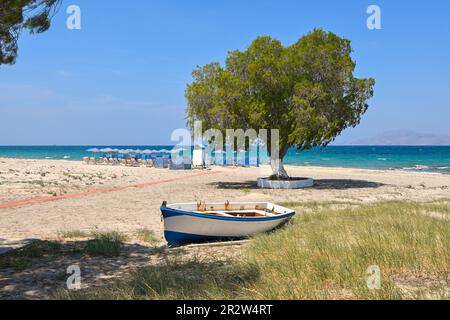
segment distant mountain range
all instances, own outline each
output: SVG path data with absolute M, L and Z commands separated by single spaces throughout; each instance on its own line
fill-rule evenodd
M 388 131 L 372 137 L 370 138 L 360 139 L 346 143 L 349 145 L 450 145 L 450 135 L 440 134 L 423 133 L 415 132 L 411 130 L 401 129 L 403 130 Z

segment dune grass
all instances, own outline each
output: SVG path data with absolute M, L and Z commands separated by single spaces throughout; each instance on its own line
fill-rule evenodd
M 62 231 L 59 233 L 59 237 L 63 239 L 69 239 L 84 238 L 88 238 L 90 235 L 90 233 L 82 230 L 64 230 L 66 231 Z
M 140 240 L 147 243 L 153 243 L 158 242 L 158 239 L 155 234 L 154 231 L 146 228 L 141 228 L 143 229 L 140 229 L 135 232 L 135 236 Z
M 450 200 L 430 203 L 388 202 L 351 206 L 347 208 L 336 208 L 334 203 L 315 204 L 291 203 L 297 210 L 298 214 L 288 226 L 271 233 L 257 236 L 248 244 L 239 260 L 221 264 L 194 259 L 190 260 L 170 259 L 161 264 L 141 268 L 127 278 L 106 287 L 75 292 L 61 291 L 56 297 L 71 299 L 392 299 L 449 298 L 450 256 L 450 221 L 423 214 L 432 211 L 447 215 L 450 211 Z M 373 265 L 379 266 L 381 273 L 381 289 L 371 289 L 367 287 L 367 268 Z
M 95 237 L 87 241 L 84 251 L 88 254 L 94 256 L 103 256 L 110 257 L 119 256 L 123 243 L 128 238 L 123 234 L 116 231 L 109 231 L 107 232 L 98 232 L 91 234 Z
M 249 251 L 249 261 L 257 264 L 261 273 L 267 275 L 251 287 L 257 297 L 273 299 L 323 298 L 327 299 L 344 298 L 364 298 L 396 299 L 408 297 L 396 286 L 394 279 L 400 276 L 412 279 L 427 277 L 447 281 L 450 274 L 450 226 L 448 222 L 419 214 L 428 205 L 397 202 L 387 202 L 349 209 L 335 210 L 325 209 L 316 213 L 302 215 L 295 222 L 293 226 L 269 236 L 265 235 L 259 237 L 253 242 Z M 366 283 L 367 279 L 366 271 L 370 265 L 378 265 L 381 271 L 381 290 L 369 290 Z M 441 209 L 448 210 L 448 204 Z

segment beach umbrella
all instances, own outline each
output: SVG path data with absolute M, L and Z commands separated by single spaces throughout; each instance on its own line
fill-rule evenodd
M 91 152 L 93 153 L 92 156 L 95 157 L 95 153 L 97 153 L 101 151 L 97 148 L 91 148 L 86 150 L 87 152 Z
M 169 152 L 172 153 L 178 153 L 182 151 L 184 151 L 184 149 L 182 148 L 176 148 L 178 149 L 173 149 Z
M 171 151 L 166 149 L 160 149 L 162 150 L 157 150 L 158 153 L 171 153 Z
M 109 148 L 106 148 L 100 149 L 101 152 L 106 153 L 111 153 L 115 151 L 113 149 L 108 147 Z
M 128 154 L 127 150 L 123 149 L 119 149 L 117 152 L 119 153 L 117 154 L 123 155 Z
M 118 155 L 119 149 L 115 148 L 116 149 L 112 149 L 112 157 L 117 158 L 118 158 Z
M 146 149 L 141 152 L 144 156 L 147 160 L 147 156 L 148 156 L 154 153 L 154 151 L 152 150 Z

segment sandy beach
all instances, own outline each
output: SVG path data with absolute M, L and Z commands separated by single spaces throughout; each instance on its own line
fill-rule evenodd
M 291 176 L 307 176 L 315 179 L 315 187 L 299 190 L 264 190 L 256 188 L 256 178 L 270 174 L 269 167 L 254 168 L 214 167 L 210 170 L 188 170 L 177 171 L 153 168 L 95 165 L 87 165 L 80 161 L 4 159 L 0 160 L 0 240 L 4 245 L 30 239 L 63 241 L 69 250 L 75 250 L 83 243 L 61 238 L 62 233 L 73 231 L 91 232 L 118 231 L 129 236 L 121 259 L 63 256 L 56 261 L 51 257 L 39 259 L 29 271 L 17 272 L 0 269 L 0 298 L 48 298 L 53 289 L 64 287 L 64 268 L 73 263 L 85 265 L 83 286 L 103 285 L 112 278 L 121 276 L 138 267 L 177 253 L 166 249 L 159 207 L 163 200 L 170 202 L 182 202 L 199 200 L 212 201 L 255 201 L 292 202 L 330 201 L 360 203 L 375 202 L 387 200 L 426 201 L 450 198 L 450 175 L 412 172 L 315 167 L 286 167 Z M 217 260 L 237 254 L 240 246 L 234 246 L 236 250 L 211 248 L 183 248 L 183 258 L 195 255 Z M 144 228 L 153 231 L 157 240 L 151 244 L 143 242 L 136 235 L 136 231 Z
M 240 200 L 245 201 L 272 201 L 276 202 L 297 201 L 342 201 L 365 202 L 391 200 L 429 201 L 450 196 L 450 175 L 411 172 L 315 167 L 286 167 L 292 176 L 306 176 L 315 178 L 316 184 L 313 188 L 301 190 L 261 190 L 256 187 L 256 178 L 269 174 L 270 168 L 248 168 L 214 167 L 210 170 L 175 171 L 166 169 L 115 166 L 87 165 L 78 161 L 0 159 L 0 204 L 21 200 L 69 196 L 65 199 L 0 208 L 0 233 L 2 239 L 25 239 L 29 238 L 52 239 L 58 237 L 58 233 L 69 230 L 116 230 L 126 233 L 130 233 L 139 228 L 150 228 L 162 239 L 162 228 L 159 207 L 163 200 L 170 202 L 180 202 L 201 200 L 210 201 Z M 78 195 L 79 192 L 94 191 L 94 194 Z M 123 189 L 110 190 L 116 187 L 128 187 Z M 95 194 L 96 190 L 103 191 Z

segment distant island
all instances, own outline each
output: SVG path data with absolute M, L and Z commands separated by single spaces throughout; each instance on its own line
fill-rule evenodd
M 415 145 L 450 145 L 450 135 L 440 134 L 425 133 L 421 133 L 406 129 L 401 129 L 399 130 L 388 131 L 372 137 L 360 139 L 346 143 L 348 145 Z

